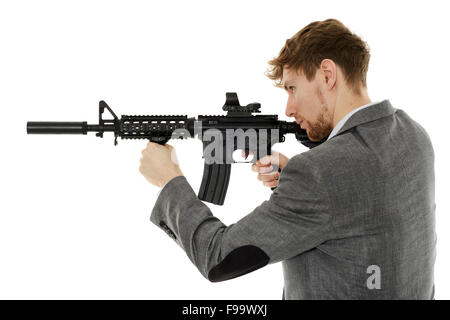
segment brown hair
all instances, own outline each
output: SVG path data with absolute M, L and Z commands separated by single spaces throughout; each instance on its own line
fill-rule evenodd
M 344 24 L 335 19 L 328 19 L 323 21 L 316 21 L 309 24 L 299 31 L 294 36 L 287 40 L 278 57 L 268 62 L 273 67 L 264 74 L 272 80 L 278 80 L 275 85 L 282 88 L 283 67 L 285 68 L 302 71 L 306 77 L 308 81 L 312 81 L 323 59 L 331 59 L 342 69 L 347 85 L 352 89 L 355 94 L 360 95 L 360 85 L 367 89 L 366 78 L 370 57 L 370 50 L 368 44 L 355 34 L 350 31 Z

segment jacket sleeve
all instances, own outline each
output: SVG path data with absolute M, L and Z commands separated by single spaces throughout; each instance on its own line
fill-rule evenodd
M 328 195 L 318 169 L 314 167 L 313 163 L 303 155 L 299 154 L 290 159 L 281 172 L 278 186 L 267 200 L 257 207 L 250 213 L 237 222 L 228 226 L 222 223 L 197 196 L 184 176 L 177 177 L 168 182 L 162 190 L 153 208 L 150 220 L 166 232 L 185 252 L 204 277 L 213 282 L 228 280 L 249 273 L 266 265 L 294 257 L 321 244 L 329 236 L 330 220 Z

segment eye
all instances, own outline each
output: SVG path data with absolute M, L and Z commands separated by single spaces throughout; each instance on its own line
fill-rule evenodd
M 295 89 L 295 87 L 293 86 L 289 86 L 288 88 L 292 93 Z

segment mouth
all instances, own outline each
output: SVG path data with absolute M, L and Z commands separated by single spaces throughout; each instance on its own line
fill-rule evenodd
M 302 120 L 297 122 L 300 126 L 303 130 L 303 127 L 302 126 L 303 120 Z

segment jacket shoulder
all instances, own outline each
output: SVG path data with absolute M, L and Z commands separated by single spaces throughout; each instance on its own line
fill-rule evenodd
M 324 168 L 324 165 L 330 165 L 332 159 L 332 162 L 343 160 L 347 157 L 350 152 L 355 149 L 355 145 L 352 142 L 351 133 L 347 132 L 327 141 L 323 143 L 318 146 L 299 154 L 296 155 L 292 158 L 297 160 L 294 161 L 305 161 L 309 163 L 313 166 L 316 166 Z

